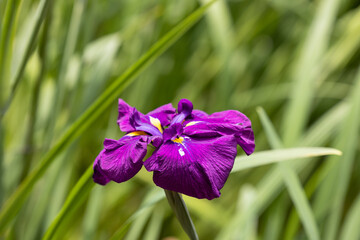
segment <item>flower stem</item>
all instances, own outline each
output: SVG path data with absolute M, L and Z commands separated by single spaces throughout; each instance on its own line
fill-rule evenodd
M 197 240 L 199 239 L 193 223 L 185 203 L 182 197 L 179 193 L 167 190 L 164 189 L 169 204 L 173 210 L 182 227 L 187 234 L 191 240 Z

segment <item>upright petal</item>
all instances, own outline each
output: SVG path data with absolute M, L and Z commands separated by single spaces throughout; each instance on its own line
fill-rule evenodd
M 180 140 L 175 142 L 170 140 L 163 144 L 158 150 L 154 152 L 152 156 L 143 163 L 148 171 L 154 171 L 153 179 L 156 185 L 165 189 L 174 191 L 198 198 L 203 198 L 212 199 L 220 196 L 220 190 L 224 185 L 232 168 L 236 154 L 236 142 L 233 136 L 222 136 L 218 138 L 197 140 L 184 137 Z
M 193 109 L 193 105 L 191 101 L 187 99 L 181 99 L 178 104 L 178 114 L 174 116 L 172 120 L 171 119 L 171 124 L 180 123 L 182 123 L 185 119 L 186 118 L 191 115 Z
M 159 119 L 160 122 L 162 126 L 166 126 L 170 124 L 172 118 L 176 111 L 176 110 L 172 105 L 171 103 L 164 105 L 159 107 L 145 115 L 150 116 Z
M 94 173 L 93 178 L 96 183 L 105 184 L 110 180 L 120 183 L 128 180 L 134 176 L 138 172 L 139 172 L 143 164 L 142 160 L 145 156 L 147 151 L 147 145 L 148 137 L 143 135 L 138 136 L 125 136 L 119 140 L 115 140 L 107 139 L 104 142 L 104 150 L 100 154 L 94 164 Z
M 129 119 L 134 110 L 134 108 L 127 104 L 124 100 L 120 99 L 118 99 L 118 117 L 117 122 L 119 126 L 121 131 L 126 132 L 127 132 L 136 131 L 130 122 L 130 119 Z
M 130 115 L 129 120 L 130 123 L 136 131 L 143 131 L 153 136 L 161 136 L 162 130 L 163 132 L 162 127 L 159 120 L 150 116 L 144 115 L 143 114 L 139 112 L 134 108 L 134 112 Z

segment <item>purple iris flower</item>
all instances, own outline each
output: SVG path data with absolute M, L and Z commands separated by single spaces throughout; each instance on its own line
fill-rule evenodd
M 253 152 L 255 147 L 254 136 L 249 119 L 242 113 L 232 110 L 214 113 L 209 115 L 201 110 L 193 110 L 193 104 L 187 99 L 180 100 L 177 111 L 169 104 L 160 107 L 145 115 L 139 112 L 120 99 L 118 123 L 122 131 L 128 133 L 119 140 L 105 139 L 103 149 L 94 162 L 94 173 L 93 178 L 95 182 L 104 185 L 111 180 L 119 183 L 130 180 L 141 168 L 143 164 L 148 171 L 154 171 L 153 177 L 154 183 L 161 188 L 185 194 L 194 197 L 212 199 L 220 196 L 220 191 L 224 185 L 232 169 L 237 152 L 237 144 L 239 144 L 248 156 Z M 146 153 L 148 144 L 152 144 L 156 149 L 150 157 L 143 162 Z

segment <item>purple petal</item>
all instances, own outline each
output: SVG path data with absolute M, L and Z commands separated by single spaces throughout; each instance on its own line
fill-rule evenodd
M 191 115 L 193 109 L 193 105 L 191 101 L 187 99 L 181 99 L 178 104 L 178 114 L 174 116 L 171 122 L 171 124 L 180 123 L 182 123 L 184 119 Z
M 184 113 L 186 115 L 190 115 L 193 109 L 193 105 L 191 101 L 187 99 L 181 99 L 178 104 L 178 113 Z
M 209 115 L 205 112 L 200 110 L 194 109 L 192 112 L 192 116 L 195 117 L 201 117 L 199 118 L 204 117 L 208 117 Z
M 120 183 L 128 180 L 134 176 L 138 172 L 139 172 L 143 164 L 142 160 L 145 156 L 147 151 L 147 145 L 148 137 L 143 135 L 138 136 L 132 136 L 134 137 L 125 136 L 119 140 L 115 140 L 107 139 L 104 142 L 104 149 L 96 160 L 94 164 L 94 173 L 93 177 L 95 182 L 102 184 L 102 183 L 106 184 L 110 180 Z
M 134 108 L 127 104 L 124 100 L 120 99 L 118 99 L 118 117 L 117 122 L 119 126 L 121 131 L 126 132 L 128 132 L 135 131 L 135 130 L 131 123 L 129 119 L 134 110 Z
M 160 128 L 162 132 L 162 126 L 160 125 L 157 127 L 151 123 L 150 116 L 143 115 L 143 114 L 139 112 L 134 108 L 134 110 L 132 114 L 130 115 L 129 120 L 131 124 L 136 131 L 143 131 L 148 133 L 153 136 L 160 136 L 162 135 L 160 131 Z M 159 122 L 160 121 L 156 122 L 159 123 Z
M 104 148 L 100 153 L 95 160 L 94 164 L 93 165 L 94 172 L 93 175 L 93 181 L 101 185 L 106 185 L 110 180 L 102 171 L 99 165 L 99 160 L 104 152 L 105 150 Z
M 243 149 L 248 156 L 254 151 L 255 147 L 254 135 L 251 127 L 251 123 L 249 119 L 243 114 L 237 111 L 233 110 L 229 110 L 227 111 L 219 112 L 211 114 L 207 117 L 195 117 L 191 120 L 184 122 L 185 125 L 184 130 L 184 134 L 190 136 L 194 138 L 202 138 L 217 137 L 221 135 L 234 135 L 236 141 Z
M 238 144 L 240 145 L 247 155 L 249 155 L 253 153 L 255 149 L 255 145 L 254 134 L 251 128 L 252 127 L 248 127 L 235 134 L 235 138 Z
M 183 133 L 183 128 L 181 124 L 179 123 L 174 123 L 176 124 L 171 124 L 168 128 L 164 130 L 163 137 L 164 141 L 171 140 L 169 139 L 173 140 L 179 136 Z
M 236 154 L 236 142 L 233 136 L 224 136 L 209 140 L 196 140 L 185 137 L 181 144 L 170 141 L 168 141 L 161 146 L 158 150 L 154 152 L 152 156 L 143 163 L 148 171 L 154 171 L 153 179 L 156 185 L 165 189 L 174 191 L 198 198 L 203 198 L 212 199 L 220 196 L 220 190 L 224 185 L 232 168 Z
M 206 118 L 208 120 L 206 121 L 218 122 L 222 122 L 231 123 L 243 126 L 244 127 L 251 126 L 251 122 L 247 117 L 246 115 L 238 111 L 234 110 L 226 110 L 228 111 L 216 112 L 210 115 Z
M 162 126 L 166 126 L 170 124 L 172 118 L 176 111 L 176 110 L 172 105 L 171 103 L 164 105 L 146 114 L 147 116 L 151 116 L 155 118 L 159 119 L 160 122 Z

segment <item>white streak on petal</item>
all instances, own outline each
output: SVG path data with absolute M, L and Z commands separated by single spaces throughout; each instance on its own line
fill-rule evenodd
M 180 155 L 180 156 L 184 156 L 185 154 L 185 153 L 181 147 L 178 151 Z

